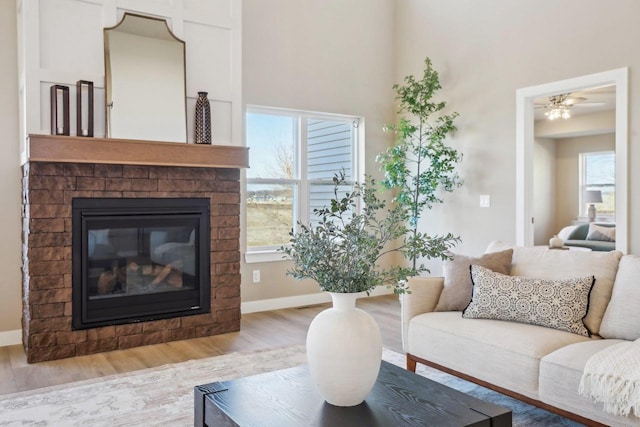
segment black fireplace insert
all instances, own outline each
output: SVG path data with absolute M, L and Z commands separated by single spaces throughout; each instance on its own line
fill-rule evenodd
M 72 328 L 79 329 L 152 320 L 210 312 L 210 198 L 135 198 L 73 198 L 72 206 Z

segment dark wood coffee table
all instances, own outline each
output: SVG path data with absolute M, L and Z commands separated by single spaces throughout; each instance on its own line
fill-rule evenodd
M 510 410 L 485 402 L 383 361 L 378 379 L 372 391 L 363 403 L 355 407 L 341 408 L 326 403 L 319 394 L 311 380 L 306 365 L 229 381 L 196 386 L 194 391 L 195 405 L 194 425 L 215 427 L 228 426 L 256 427 L 273 426 L 368 426 L 484 426 L 499 427 L 512 425 L 512 415 Z

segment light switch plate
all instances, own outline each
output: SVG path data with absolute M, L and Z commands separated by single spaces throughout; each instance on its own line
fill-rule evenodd
M 480 207 L 490 207 L 490 195 L 480 195 Z

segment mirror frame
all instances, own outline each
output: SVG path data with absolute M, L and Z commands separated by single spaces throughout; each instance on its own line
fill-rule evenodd
M 533 246 L 533 162 L 534 134 L 534 111 L 533 100 L 538 97 L 583 90 L 594 87 L 615 85 L 616 107 L 615 119 L 616 203 L 616 249 L 626 254 L 628 250 L 628 154 L 628 67 L 520 89 L 516 90 L 516 244 L 520 246 Z
M 181 143 L 188 143 L 188 126 L 187 111 L 186 56 L 186 42 L 175 35 L 169 26 L 167 19 L 130 12 L 125 12 L 117 24 L 110 27 L 103 28 L 104 70 L 105 108 L 105 138 L 111 138 L 111 133 L 109 91 L 109 85 L 111 72 L 109 69 L 109 48 L 107 40 L 107 31 L 115 30 L 124 23 L 127 17 L 139 18 L 161 22 L 164 24 L 169 35 L 176 41 L 182 44 L 183 87 L 184 123 L 185 132 L 183 141 L 171 141 Z

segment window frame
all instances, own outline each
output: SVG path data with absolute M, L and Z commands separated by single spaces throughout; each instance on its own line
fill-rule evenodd
M 350 115 L 328 113 L 252 105 L 247 105 L 244 116 L 245 120 L 245 146 L 250 147 L 246 136 L 247 132 L 246 119 L 249 114 L 256 114 L 293 117 L 296 124 L 294 146 L 294 175 L 293 179 L 279 178 L 249 178 L 245 172 L 243 188 L 243 200 L 246 201 L 249 184 L 281 184 L 293 186 L 293 228 L 297 228 L 297 222 L 309 223 L 312 215 L 310 204 L 310 190 L 312 185 L 333 185 L 331 179 L 308 179 L 308 147 L 307 132 L 309 119 L 352 122 L 352 134 L 351 157 L 352 176 L 348 183 L 352 184 L 363 178 L 363 163 L 362 154 L 364 143 L 364 118 Z M 244 237 L 245 263 L 250 263 L 283 261 L 283 254 L 277 250 L 282 245 L 256 246 L 249 246 L 246 232 Z M 248 211 L 244 221 L 248 221 Z
M 587 157 L 594 155 L 600 155 L 609 154 L 613 156 L 615 163 L 616 157 L 615 150 L 603 150 L 597 151 L 583 152 L 579 153 L 579 168 L 578 187 L 579 191 L 578 200 L 578 218 L 584 218 L 588 214 L 584 211 L 586 203 L 584 200 L 584 191 L 589 187 L 597 187 L 598 189 L 609 188 L 613 188 L 614 195 L 616 192 L 616 186 L 615 175 L 613 184 L 602 184 L 588 185 L 586 182 L 586 165 Z M 614 210 L 613 214 L 609 213 L 604 213 L 598 212 L 597 217 L 615 221 L 616 214 L 615 209 L 616 207 L 614 203 Z

